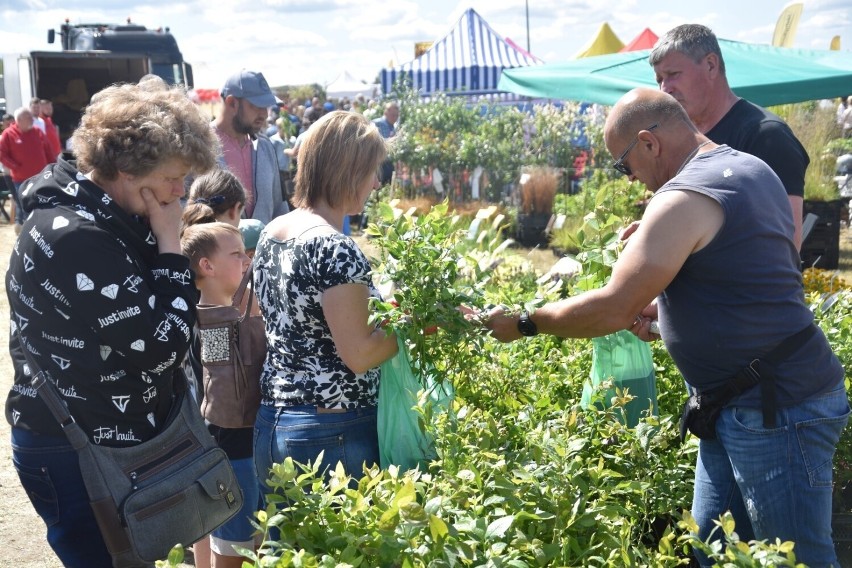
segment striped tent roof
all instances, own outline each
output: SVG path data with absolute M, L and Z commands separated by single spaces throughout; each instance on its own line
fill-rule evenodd
M 431 48 L 417 59 L 394 68 L 383 69 L 381 73 L 382 90 L 386 94 L 390 93 L 394 84 L 404 75 L 409 76 L 412 87 L 424 96 L 440 92 L 467 92 L 471 94 L 490 94 L 499 92 L 497 86 L 503 69 L 540 64 L 540 60 L 504 40 L 473 8 L 466 10 L 449 33 L 434 43 Z

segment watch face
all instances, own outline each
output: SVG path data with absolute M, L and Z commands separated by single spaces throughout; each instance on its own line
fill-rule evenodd
M 537 335 L 537 327 L 534 322 L 529 319 L 529 314 L 525 312 L 521 314 L 521 315 L 518 321 L 517 326 L 520 333 L 525 336 L 533 336 Z

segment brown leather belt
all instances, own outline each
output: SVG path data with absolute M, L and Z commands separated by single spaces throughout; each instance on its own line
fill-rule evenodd
M 321 407 L 317 406 L 316 409 L 317 414 L 332 414 L 345 413 L 350 411 L 346 409 L 330 408 Z

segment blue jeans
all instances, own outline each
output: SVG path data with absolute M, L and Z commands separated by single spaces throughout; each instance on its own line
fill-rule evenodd
M 13 182 L 14 188 L 13 195 L 12 195 L 15 206 L 15 223 L 22 226 L 25 220 L 24 211 L 21 203 L 20 194 L 21 188 L 24 182 Z
M 245 548 L 252 549 L 253 534 L 255 530 L 251 523 L 254 518 L 254 512 L 259 509 L 259 487 L 253 457 L 241 459 L 229 459 L 237 480 L 242 491 L 244 500 L 242 508 L 237 514 L 212 532 L 211 548 L 220 555 L 227 556 L 240 556 L 237 552 L 233 550 L 232 545 L 236 544 Z
M 71 568 L 112 568 L 112 562 L 90 506 L 87 492 L 80 472 L 77 455 L 66 438 L 40 435 L 20 428 L 12 428 L 11 438 L 13 463 L 23 486 L 36 511 L 46 524 L 48 542 L 64 566 Z
M 715 526 L 713 521 L 730 509 L 736 523 L 736 531 L 742 541 L 757 539 L 794 541 L 796 560 L 810 566 L 838 566 L 831 534 L 832 500 L 832 461 L 836 446 L 850 413 L 846 391 L 842 383 L 837 389 L 810 398 L 790 407 L 777 409 L 775 429 L 764 428 L 761 409 L 731 406 L 723 409 L 716 424 L 716 440 L 701 440 L 697 462 L 692 513 L 700 528 L 699 537 L 706 541 Z M 706 556 L 695 550 L 702 567 L 711 565 Z M 713 537 L 720 537 L 718 529 Z
M 343 413 L 318 414 L 313 406 L 299 406 L 278 408 L 262 405 L 257 415 L 254 440 L 254 457 L 262 494 L 270 493 L 270 489 L 266 484 L 271 466 L 290 456 L 294 461 L 304 464 L 315 461 L 320 452 L 324 451 L 320 471 L 333 471 L 338 462 L 342 463 L 347 473 L 355 479 L 360 479 L 365 461 L 368 466 L 379 463 L 376 407 L 361 408 Z

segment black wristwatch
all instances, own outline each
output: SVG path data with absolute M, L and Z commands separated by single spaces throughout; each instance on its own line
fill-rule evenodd
M 517 328 L 522 335 L 529 337 L 536 336 L 538 332 L 536 324 L 531 320 L 528 312 L 525 309 L 520 315 L 517 324 Z

